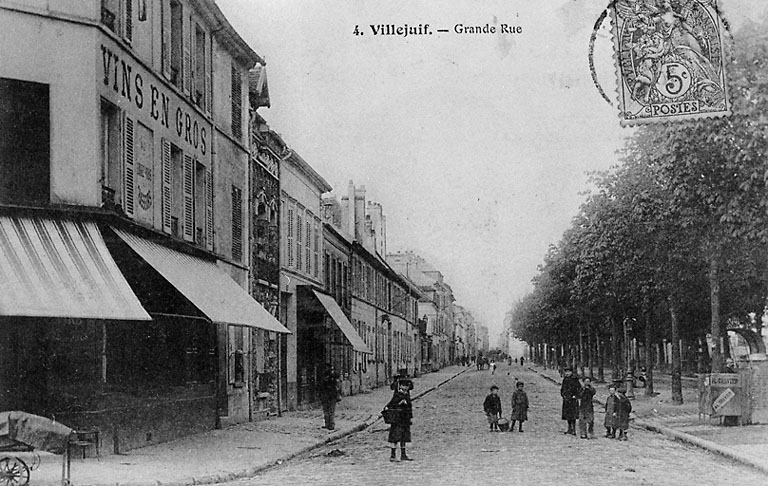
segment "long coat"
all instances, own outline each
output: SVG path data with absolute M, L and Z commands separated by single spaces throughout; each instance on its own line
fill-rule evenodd
M 395 391 L 392 398 L 385 408 L 390 409 L 399 410 L 394 423 L 390 424 L 390 428 L 388 438 L 388 442 L 392 443 L 401 442 L 411 442 L 411 433 L 410 428 L 413 416 L 412 409 L 412 401 L 409 393 L 402 393 L 399 391 Z
M 617 428 L 618 424 L 618 414 L 617 409 L 618 403 L 618 397 L 615 395 L 609 395 L 605 402 L 605 413 L 604 426 L 607 428 Z
M 583 388 L 582 387 L 579 399 L 579 419 L 587 421 L 593 421 L 594 417 L 593 398 L 596 392 L 596 391 L 591 385 Z
M 332 371 L 328 370 L 324 374 L 320 383 L 319 390 L 319 397 L 322 403 L 335 403 L 338 401 L 340 394 L 338 376 Z
M 581 386 L 578 379 L 574 375 L 563 377 L 561 388 L 561 396 L 563 400 L 562 409 L 562 420 L 574 421 L 578 419 L 578 398 L 580 394 Z
M 617 423 L 616 427 L 622 430 L 627 430 L 629 426 L 629 415 L 632 410 L 632 406 L 630 400 L 626 396 L 620 395 L 617 398 L 616 408 L 617 418 Z
M 496 415 L 500 416 L 502 412 L 502 409 L 500 397 L 497 395 L 489 394 L 485 399 L 483 407 L 486 414 L 492 415 Z
M 513 392 L 511 402 L 512 410 L 511 421 L 518 421 L 522 422 L 527 421 L 527 412 L 529 405 L 527 394 L 522 390 L 519 389 Z

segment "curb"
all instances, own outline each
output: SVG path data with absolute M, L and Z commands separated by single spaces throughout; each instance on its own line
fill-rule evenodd
M 732 460 L 751 467 L 758 470 L 764 474 L 768 474 L 768 466 L 738 453 L 732 449 L 714 442 L 691 435 L 651 421 L 635 418 L 632 422 L 633 427 L 645 429 L 700 448 L 723 456 Z M 527 368 L 531 371 L 536 373 L 547 380 L 555 384 L 560 385 L 561 383 L 550 377 L 532 368 Z M 594 400 L 599 403 L 602 404 L 599 400 Z
M 354 426 L 333 433 L 323 439 L 288 454 L 278 459 L 265 464 L 258 465 L 243 471 L 213 475 L 168 482 L 153 482 L 151 486 L 186 486 L 223 483 L 230 482 L 255 476 L 262 472 L 282 464 L 296 457 L 307 453 L 315 449 L 366 429 L 382 419 L 381 415 L 372 415 L 364 421 Z M 411 399 L 414 401 L 442 386 L 471 369 L 467 368 L 416 395 Z M 116 483 L 110 486 L 141 486 L 138 484 L 124 484 Z
M 683 432 L 678 431 L 660 424 L 643 420 L 635 420 L 635 425 L 646 429 L 695 446 L 723 456 L 756 469 L 765 474 L 768 474 L 768 466 L 767 466 L 742 455 L 732 449 L 708 440 L 699 438 Z

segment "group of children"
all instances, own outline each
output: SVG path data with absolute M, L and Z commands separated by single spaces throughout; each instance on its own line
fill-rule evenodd
M 605 437 L 626 441 L 629 424 L 629 416 L 632 409 L 631 403 L 626 396 L 624 388 L 618 388 L 612 383 L 609 387 L 609 394 L 605 402 L 605 416 L 604 425 L 606 430 Z M 578 398 L 578 411 L 580 435 L 582 439 L 595 438 L 594 431 L 594 416 L 593 399 L 596 392 L 589 377 L 582 377 L 581 382 L 581 389 Z M 528 418 L 527 414 L 529 407 L 528 397 L 524 390 L 524 383 L 518 381 L 511 400 L 512 410 L 509 432 L 514 432 L 515 422 L 519 423 L 519 432 L 523 432 L 523 424 Z M 502 417 L 502 409 L 498 386 L 494 385 L 490 389 L 490 393 L 485 399 L 483 407 L 488 420 L 491 432 L 500 431 L 499 422 Z
M 529 406 L 528 397 L 524 390 L 524 383 L 519 381 L 516 384 L 516 390 L 513 392 L 511 401 L 512 409 L 509 432 L 513 432 L 516 421 L 518 424 L 518 431 L 523 433 L 523 422 L 527 421 L 527 413 Z M 502 409 L 500 397 L 498 395 L 499 386 L 493 385 L 490 389 L 490 393 L 486 398 L 484 402 L 484 408 L 490 427 L 490 432 L 501 430 L 499 426 L 499 421 L 502 417 Z
M 609 386 L 609 394 L 605 404 L 605 412 L 606 410 L 604 425 L 606 429 L 605 437 L 626 441 L 627 437 L 626 432 L 629 426 L 629 418 L 632 408 L 630 400 L 626 397 L 624 388 L 618 388 L 613 384 Z M 619 436 L 615 437 L 618 430 Z

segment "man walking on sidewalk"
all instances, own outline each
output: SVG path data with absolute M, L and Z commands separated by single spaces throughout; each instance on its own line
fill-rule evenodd
M 324 416 L 324 428 L 331 430 L 335 430 L 335 410 L 337 402 L 340 401 L 340 393 L 338 377 L 331 363 L 324 366 L 324 372 L 320 387 L 320 395 Z
M 564 434 L 576 435 L 576 421 L 578 417 L 578 400 L 581 390 L 581 385 L 578 380 L 573 374 L 573 369 L 567 366 L 564 370 L 564 375 L 561 386 L 561 396 L 563 400 L 562 409 L 562 419 L 567 421 L 568 429 Z

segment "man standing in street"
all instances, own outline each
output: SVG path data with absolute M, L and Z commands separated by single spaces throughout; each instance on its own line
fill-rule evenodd
M 576 435 L 576 421 L 578 417 L 578 397 L 580 396 L 581 386 L 578 379 L 573 374 L 573 369 L 567 366 L 564 370 L 564 375 L 561 386 L 561 396 L 563 401 L 562 408 L 562 419 L 567 421 L 568 429 L 564 434 Z
M 331 430 L 335 430 L 335 410 L 337 402 L 340 400 L 340 394 L 338 377 L 332 365 L 327 363 L 324 367 L 324 371 L 319 391 L 323 409 L 324 417 L 324 428 Z

